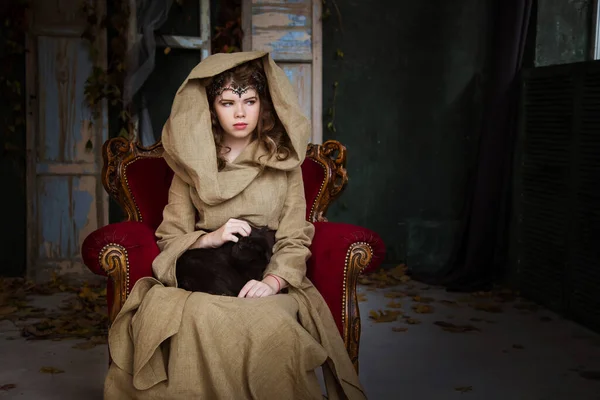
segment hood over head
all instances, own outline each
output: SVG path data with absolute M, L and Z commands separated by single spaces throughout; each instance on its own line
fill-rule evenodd
M 235 196 L 246 188 L 258 174 L 262 168 L 261 163 L 269 168 L 288 171 L 298 167 L 304 160 L 307 146 L 311 133 L 310 123 L 303 113 L 298 101 L 297 94 L 283 70 L 277 66 L 268 53 L 256 51 L 211 55 L 198 64 L 181 85 L 174 99 L 170 116 L 163 129 L 162 142 L 164 149 L 164 157 L 170 167 L 186 182 L 195 187 L 202 201 L 210 205 L 218 204 Z M 239 156 L 222 171 L 218 171 L 216 148 L 212 131 L 210 110 L 205 86 L 209 78 L 244 63 L 256 59 L 261 59 L 274 109 L 290 139 L 291 146 L 289 158 L 281 161 L 275 156 L 258 158 L 268 153 L 257 140 L 250 143 Z

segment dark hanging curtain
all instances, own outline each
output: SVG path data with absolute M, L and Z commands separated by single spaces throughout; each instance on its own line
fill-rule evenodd
M 499 271 L 493 265 L 500 238 L 498 233 L 506 227 L 508 197 L 512 156 L 516 134 L 516 125 L 519 89 L 517 76 L 522 64 L 525 45 L 534 0 L 501 0 L 495 2 L 491 47 L 489 75 L 484 96 L 485 101 L 479 143 L 478 163 L 471 180 L 466 197 L 466 204 L 454 251 L 446 267 L 433 276 L 413 276 L 417 280 L 446 286 L 449 291 L 466 291 L 488 290 Z

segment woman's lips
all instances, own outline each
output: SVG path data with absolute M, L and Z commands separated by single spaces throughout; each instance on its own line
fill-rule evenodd
M 244 130 L 247 126 L 249 124 L 243 123 L 239 123 L 234 125 L 234 128 L 238 130 Z

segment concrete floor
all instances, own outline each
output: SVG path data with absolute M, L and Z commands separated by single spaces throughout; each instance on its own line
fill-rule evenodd
M 503 304 L 500 314 L 475 310 L 466 303 L 464 294 L 450 294 L 438 289 L 425 290 L 417 284 L 416 289 L 420 295 L 432 298 L 433 314 L 419 314 L 412 311 L 413 299 L 406 297 L 393 300 L 402 304 L 402 310 L 421 323 L 409 325 L 401 318 L 393 322 L 374 323 L 369 317 L 370 310 L 386 309 L 391 299 L 385 296 L 385 292 L 405 290 L 401 287 L 372 290 L 361 285 L 359 292 L 367 298 L 360 303 L 363 325 L 360 353 L 360 378 L 371 400 L 397 399 L 442 400 L 446 399 L 525 400 L 600 400 L 600 336 L 544 310 L 532 311 L 514 308 L 514 303 Z M 107 347 L 101 346 L 82 351 L 71 347 L 79 341 L 26 341 L 12 322 L 2 321 L 0 325 L 0 399 L 101 399 L 103 380 L 107 367 Z M 458 325 L 469 324 L 481 331 L 449 332 L 434 324 L 437 320 Z M 48 307 L 59 304 L 65 295 L 36 297 L 32 300 L 36 305 Z M 41 367 L 53 367 L 66 371 L 59 374 L 40 373 Z M 17 385 L 11 389 L 2 386 L 9 384 Z

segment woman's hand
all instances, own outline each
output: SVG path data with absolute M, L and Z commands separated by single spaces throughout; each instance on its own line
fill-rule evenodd
M 250 225 L 246 221 L 230 218 L 225 224 L 215 231 L 206 234 L 200 237 L 190 248 L 217 248 L 229 241 L 238 242 L 239 238 L 234 235 L 238 234 L 242 236 L 248 236 L 251 231 Z
M 270 296 L 276 294 L 276 289 L 268 284 L 267 283 L 255 280 L 249 280 L 246 284 L 241 290 L 237 297 L 241 298 L 245 297 L 248 298 L 252 298 L 265 297 Z

